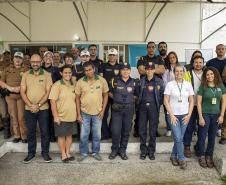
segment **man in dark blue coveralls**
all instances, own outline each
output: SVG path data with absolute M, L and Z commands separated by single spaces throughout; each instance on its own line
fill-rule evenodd
M 140 156 L 140 159 L 144 160 L 148 154 L 150 160 L 155 160 L 155 155 L 154 155 L 156 148 L 156 134 L 159 117 L 159 108 L 162 103 L 162 99 L 164 90 L 163 85 L 163 80 L 158 77 L 154 75 L 155 71 L 155 64 L 152 62 L 148 62 L 145 67 L 145 71 L 146 75 L 145 76 L 141 78 L 139 86 L 139 96 L 138 100 L 139 112 L 139 125 L 140 147 L 141 152 Z M 149 135 L 150 137 L 149 142 L 147 147 L 146 143 L 147 135 L 147 131 L 148 121 L 149 123 Z
M 134 112 L 135 98 L 135 92 L 137 87 L 136 83 L 134 79 L 130 78 L 131 69 L 129 64 L 125 63 L 120 65 L 120 77 L 115 77 L 112 81 L 112 83 L 110 87 L 110 91 L 109 96 L 113 97 L 112 114 L 112 123 L 111 127 L 112 135 L 112 148 L 111 146 L 112 151 L 110 155 L 109 154 L 109 159 L 114 159 L 119 154 L 122 160 L 127 160 L 128 158 L 126 151 L 127 146 L 131 129 L 132 125 L 132 121 Z

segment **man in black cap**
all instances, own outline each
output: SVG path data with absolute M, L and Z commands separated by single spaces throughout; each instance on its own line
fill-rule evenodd
M 127 146 L 131 129 L 132 125 L 132 121 L 134 112 L 134 107 L 136 87 L 137 87 L 136 83 L 134 79 L 130 78 L 131 68 L 129 64 L 125 63 L 120 65 L 120 77 L 115 77 L 112 81 L 110 88 L 110 91 L 109 96 L 113 98 L 112 113 L 112 123 L 111 127 L 112 135 L 112 148 L 111 146 L 112 151 L 110 155 L 109 154 L 109 159 L 113 159 L 119 154 L 122 160 L 127 160 L 128 158 L 126 151 Z
M 155 73 L 155 64 L 152 62 L 148 62 L 145 67 L 145 71 L 146 75 L 141 78 L 138 90 L 139 96 L 138 100 L 139 112 L 139 125 L 140 147 L 141 152 L 140 156 L 140 159 L 144 160 L 148 154 L 150 160 L 154 160 L 155 159 L 155 155 L 154 155 L 156 147 L 156 136 L 157 128 L 159 117 L 159 110 L 160 106 L 162 103 L 162 99 L 164 90 L 163 85 L 163 80 L 156 76 Z M 148 146 L 146 145 L 147 133 L 147 125 L 149 121 L 149 137 L 150 137 L 149 141 Z

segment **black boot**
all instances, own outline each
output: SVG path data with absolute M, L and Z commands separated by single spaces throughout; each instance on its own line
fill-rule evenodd
M 11 137 L 10 126 L 10 120 L 7 116 L 6 118 L 1 119 L 3 120 L 4 128 L 4 139 L 7 139 Z

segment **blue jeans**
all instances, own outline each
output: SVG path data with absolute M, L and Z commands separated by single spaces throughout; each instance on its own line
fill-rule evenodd
M 83 122 L 81 125 L 80 143 L 79 148 L 80 146 L 80 154 L 83 155 L 88 155 L 89 150 L 88 148 L 88 144 L 90 132 L 91 130 L 92 136 L 92 153 L 95 154 L 99 153 L 100 149 L 101 130 L 102 122 L 98 115 L 90 115 L 83 112 L 81 112 L 81 117 L 82 115 Z M 92 127 L 91 125 L 92 123 Z
M 193 134 L 196 128 L 197 118 L 198 120 L 198 115 L 197 106 L 194 106 L 193 111 L 188 124 L 186 129 L 186 133 L 185 131 L 183 142 L 184 142 L 184 147 L 190 147 L 192 139 Z
M 165 119 L 167 131 L 170 131 L 171 129 L 170 123 L 171 124 L 167 118 L 167 114 L 168 116 L 167 111 L 165 107 L 166 106 L 163 106 L 164 110 Z
M 217 114 L 207 114 L 203 113 L 203 117 L 205 121 L 205 123 L 204 127 L 203 127 L 199 125 L 198 128 L 198 138 L 196 148 L 197 152 L 199 156 L 213 156 L 214 147 L 215 143 L 216 133 L 217 133 L 218 125 L 217 120 L 219 115 Z M 208 142 L 207 147 L 205 152 L 205 142 L 207 135 L 208 133 Z
M 37 123 L 38 121 L 41 135 L 41 143 L 42 155 L 48 154 L 49 152 L 50 135 L 49 130 L 49 109 L 45 109 L 47 110 L 40 110 L 39 112 L 35 113 L 31 113 L 31 111 L 26 110 L 25 112 L 25 116 L 26 124 L 28 132 L 27 134 L 28 146 L 28 155 L 30 155 L 34 156 L 36 153 L 37 142 L 36 139 L 36 131 Z
M 171 124 L 170 116 L 168 113 L 167 118 L 170 124 L 174 141 L 174 144 L 171 155 L 173 157 L 179 157 L 177 158 L 181 161 L 185 160 L 184 154 L 183 151 L 183 140 L 184 134 L 186 130 L 187 126 L 187 124 L 184 124 L 183 119 L 185 115 L 175 115 L 177 119 L 177 121 L 176 125 Z

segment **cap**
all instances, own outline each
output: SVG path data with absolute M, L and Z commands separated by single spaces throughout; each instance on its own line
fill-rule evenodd
M 43 56 L 44 58 L 47 54 L 51 54 L 52 57 L 53 55 L 54 54 L 50 51 L 45 51 L 44 55 Z
M 22 52 L 15 52 L 14 57 L 17 57 L 24 58 L 24 56 Z
M 130 64 L 125 62 L 126 63 L 122 63 L 120 66 L 120 69 L 126 69 L 124 68 L 130 69 L 131 69 L 131 68 Z
M 80 56 L 90 56 L 90 54 L 88 50 L 82 50 L 80 54 Z
M 3 56 L 5 54 L 10 54 L 10 51 L 6 50 L 3 50 L 3 54 L 2 52 Z
M 112 48 L 108 50 L 108 55 L 118 55 L 118 51 L 114 48 Z
M 145 65 L 145 69 L 155 69 L 155 64 L 153 62 L 149 62 Z

